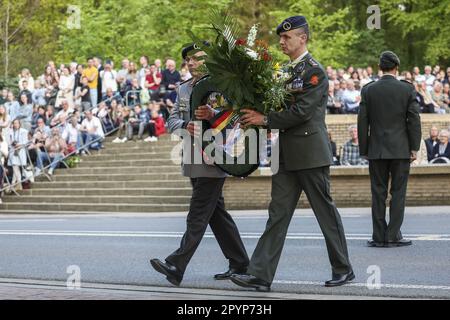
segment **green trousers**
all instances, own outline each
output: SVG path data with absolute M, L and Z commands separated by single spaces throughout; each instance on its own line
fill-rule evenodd
M 272 177 L 271 202 L 269 206 L 269 216 L 264 233 L 259 240 L 250 262 L 248 273 L 267 282 L 272 283 L 279 261 L 286 237 L 288 228 L 297 204 L 301 194 L 304 191 L 317 219 L 324 236 L 333 273 L 338 274 L 348 273 L 352 268 L 349 260 L 345 234 L 340 215 L 332 200 L 330 193 L 330 172 L 329 167 L 325 167 L 295 171 L 286 171 L 281 163 L 279 172 Z

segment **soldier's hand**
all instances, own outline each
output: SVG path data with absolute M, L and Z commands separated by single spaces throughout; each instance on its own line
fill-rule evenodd
M 411 151 L 410 156 L 410 162 L 412 162 L 416 160 L 417 158 L 417 151 Z
M 215 115 L 214 110 L 208 105 L 201 105 L 203 106 L 199 106 L 195 112 L 195 115 L 198 120 L 211 120 Z
M 199 138 L 201 134 L 201 128 L 197 122 L 190 121 L 187 126 L 186 128 L 191 136 L 196 137 L 194 138 Z
M 243 114 L 239 122 L 245 126 L 255 125 L 259 126 L 264 125 L 264 115 L 254 110 L 246 109 L 242 109 L 241 111 Z

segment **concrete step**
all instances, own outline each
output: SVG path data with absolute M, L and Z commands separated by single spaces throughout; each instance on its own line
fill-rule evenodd
M 193 188 L 187 187 L 185 188 L 148 188 L 132 189 L 90 188 L 84 188 L 77 189 L 73 188 L 63 189 L 44 189 L 34 188 L 22 191 L 19 193 L 23 196 L 76 196 L 86 195 L 87 196 L 95 195 L 102 196 L 112 195 L 129 196 L 191 196 Z
M 120 148 L 113 145 L 105 145 L 105 148 L 98 151 L 91 151 L 91 155 L 104 154 L 112 154 L 125 153 L 125 154 L 141 152 L 148 152 L 152 153 L 153 152 L 170 154 L 173 149 L 177 147 L 176 145 L 172 146 L 171 145 L 165 146 L 140 146 L 124 145 Z M 181 150 L 181 148 L 178 149 Z
M 126 174 L 135 174 L 158 173 L 175 173 L 180 172 L 180 167 L 176 165 L 172 165 L 170 166 L 146 166 L 138 167 L 134 166 L 124 167 L 117 167 L 113 168 L 109 167 L 83 167 L 73 168 L 69 170 L 58 170 L 55 172 L 58 176 L 69 175 L 69 176 L 82 174 L 83 175 L 90 174 L 88 175 L 95 174 L 115 173 Z
M 131 212 L 135 213 L 150 212 L 183 212 L 188 210 L 189 206 L 188 204 L 184 205 L 178 204 L 119 204 L 115 203 L 93 204 L 67 203 L 7 203 L 5 202 L 0 205 L 0 209 L 3 213 L 7 213 L 9 211 L 28 211 L 32 210 L 39 211 L 46 211 L 54 213 L 64 213 L 64 211 L 68 211 L 80 213 L 95 212 L 109 213 L 122 212 Z
M 84 196 L 30 196 L 8 196 L 4 197 L 5 202 L 12 203 L 56 203 L 60 204 L 71 203 L 77 203 L 82 205 L 101 204 L 107 203 L 108 204 L 162 204 L 160 205 L 169 204 L 177 204 L 182 205 L 189 204 L 190 196 L 128 196 L 124 196 L 120 194 L 103 196 L 96 195 Z
M 176 163 L 169 159 L 142 159 L 142 158 L 119 160 L 93 160 L 91 156 L 82 157 L 82 161 L 76 165 L 78 168 L 91 167 L 89 168 L 98 167 L 106 167 L 111 168 L 118 167 L 116 168 L 123 167 L 128 167 L 132 166 L 137 167 L 143 167 L 151 166 L 155 167 L 164 166 L 169 166 L 173 165 L 178 166 L 179 169 L 178 172 L 181 172 L 180 162 Z
M 104 172 L 103 174 L 89 174 L 61 175 L 57 172 L 52 178 L 53 182 L 76 181 L 82 181 L 86 182 L 97 181 L 110 181 L 114 182 L 119 181 L 131 181 L 142 180 L 151 182 L 153 180 L 173 180 L 179 178 L 180 174 L 179 172 L 165 173 L 161 172 L 145 173 L 116 173 L 113 169 L 108 172 Z M 38 178 L 41 179 L 46 179 L 44 178 Z
M 176 180 L 155 180 L 151 181 L 147 180 L 123 181 L 97 181 L 97 180 L 89 182 L 82 181 L 46 182 L 39 182 L 32 184 L 32 189 L 72 189 L 70 188 L 79 189 L 95 189 L 99 188 L 104 189 L 124 189 L 137 190 L 149 188 L 187 188 L 191 186 L 189 179 L 182 179 L 180 175 Z
M 158 137 L 158 142 L 154 142 L 152 143 L 157 143 L 165 141 L 172 141 L 172 139 L 177 138 L 176 136 L 169 134 L 165 134 Z M 115 133 L 106 137 L 105 138 L 105 142 L 112 142 L 117 136 L 117 134 Z M 145 138 L 149 135 L 147 135 L 145 133 L 144 138 Z M 135 135 L 135 139 L 137 139 L 137 135 Z M 174 138 L 171 137 L 174 136 Z
M 123 160 L 146 159 L 163 159 L 167 161 L 171 161 L 171 154 L 168 152 L 158 152 L 160 153 L 152 152 L 145 152 L 139 151 L 141 152 L 127 153 L 105 154 L 101 153 L 89 156 L 82 157 L 85 159 L 89 159 L 89 161 L 94 161 L 115 160 Z

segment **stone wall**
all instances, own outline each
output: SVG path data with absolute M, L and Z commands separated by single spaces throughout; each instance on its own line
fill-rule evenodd
M 407 194 L 407 205 L 414 206 L 450 205 L 450 165 L 430 165 L 428 166 L 422 166 L 412 167 Z M 236 210 L 267 209 L 270 200 L 271 180 L 270 171 L 264 168 L 255 172 L 253 175 L 245 179 L 235 178 L 228 178 L 224 188 L 224 194 L 227 208 Z M 333 198 L 338 207 L 371 207 L 371 197 L 368 167 L 331 167 L 331 190 Z M 303 193 L 298 205 L 299 208 L 310 207 L 304 194 Z

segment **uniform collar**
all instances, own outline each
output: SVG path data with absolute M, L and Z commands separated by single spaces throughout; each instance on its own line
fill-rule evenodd
M 305 51 L 305 52 L 289 64 L 294 65 L 295 65 L 299 63 L 309 54 L 308 50 Z

